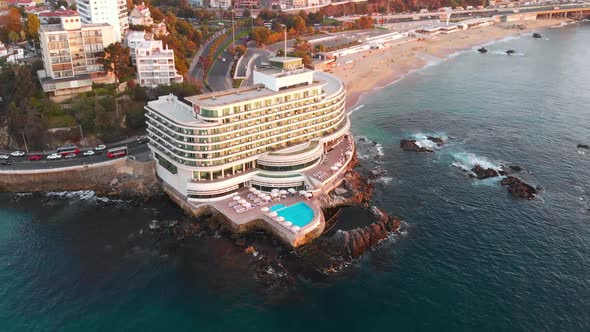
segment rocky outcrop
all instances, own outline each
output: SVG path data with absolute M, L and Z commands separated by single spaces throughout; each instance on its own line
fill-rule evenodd
M 489 51 L 484 47 L 482 47 L 477 50 L 479 53 L 486 53 Z
M 542 38 L 542 35 L 539 33 L 533 33 L 532 37 L 535 38 Z
M 578 144 L 577 147 L 579 149 L 590 149 L 590 146 L 587 144 Z
M 331 237 L 320 240 L 320 247 L 325 251 L 329 253 L 333 256 L 339 256 L 345 258 L 357 258 L 368 249 L 373 247 L 391 235 L 399 232 L 401 224 L 400 220 L 387 214 L 378 208 L 374 206 L 370 209 L 375 218 L 375 222 L 367 226 L 346 231 L 339 230 Z
M 511 50 L 507 50 L 506 53 L 509 55 L 516 53 L 514 50 L 510 49 Z
M 445 142 L 442 138 L 438 137 L 431 136 L 427 136 L 427 139 L 437 144 L 439 147 L 445 144 Z
M 372 195 L 373 189 L 370 183 L 363 178 L 357 171 L 349 171 L 345 174 L 343 183 L 331 193 L 322 195 L 319 198 L 319 203 L 323 209 L 327 209 L 342 206 L 350 206 L 355 205 L 366 206 Z
M 530 185 L 526 183 L 520 179 L 513 176 L 509 176 L 500 182 L 502 185 L 507 187 L 508 191 L 513 195 L 520 198 L 527 199 L 533 199 L 537 193 L 537 189 Z
M 428 148 L 422 147 L 418 145 L 416 140 L 404 139 L 403 138 L 400 142 L 400 148 L 406 151 L 419 152 L 433 152 L 433 150 Z
M 471 169 L 471 173 L 475 174 L 470 176 L 477 178 L 479 180 L 481 180 L 494 177 L 501 175 L 498 171 L 492 168 L 485 168 L 477 164 Z

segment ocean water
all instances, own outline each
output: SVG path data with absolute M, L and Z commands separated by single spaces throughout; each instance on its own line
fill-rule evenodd
M 363 169 L 377 171 L 375 203 L 406 221 L 408 231 L 383 243 L 339 274 L 318 281 L 297 275 L 295 285 L 268 289 L 255 280 L 255 257 L 245 255 L 229 241 L 213 237 L 199 237 L 174 245 L 150 235 L 148 229 L 152 218 L 163 222 L 184 218 L 176 207 L 164 200 L 142 204 L 102 201 L 86 192 L 69 197 L 0 195 L 0 331 L 140 331 L 161 330 L 204 331 L 388 331 L 589 331 L 590 323 L 590 152 L 576 149 L 578 143 L 590 143 L 590 23 L 543 31 L 543 40 L 526 36 L 491 44 L 486 55 L 470 50 L 419 71 L 361 100 L 362 106 L 351 115 L 354 133 L 378 143 L 359 145 Z M 525 168 L 524 179 L 544 189 L 535 201 L 516 200 L 495 180 L 473 181 L 460 170 L 476 163 L 492 167 L 517 164 Z M 447 135 L 449 143 L 430 155 L 400 151 L 399 138 L 422 138 L 427 134 Z M 503 54 L 506 49 L 517 50 L 516 57 Z

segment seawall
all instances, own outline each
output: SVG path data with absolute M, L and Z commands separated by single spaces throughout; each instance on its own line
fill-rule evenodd
M 141 162 L 127 158 L 123 158 L 110 161 L 93 164 L 50 169 L 24 170 L 0 170 L 0 192 L 35 192 L 93 190 L 99 195 L 129 197 L 148 197 L 160 192 L 155 172 L 155 161 Z

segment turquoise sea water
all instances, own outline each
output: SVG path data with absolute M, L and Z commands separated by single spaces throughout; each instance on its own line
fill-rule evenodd
M 544 40 L 526 36 L 489 45 L 489 54 L 467 51 L 417 72 L 361 100 L 362 107 L 352 114 L 353 132 L 378 144 L 358 143 L 363 169 L 376 171 L 375 203 L 406 221 L 408 232 L 385 242 L 344 271 L 327 279 L 314 280 L 296 276 L 295 286 L 269 289 L 256 281 L 253 256 L 244 255 L 241 248 L 219 238 L 194 238 L 163 250 L 161 243 L 146 235 L 151 219 L 168 220 L 183 218 L 177 208 L 165 201 L 139 205 L 98 200 L 88 196 L 65 197 L 0 195 L 0 331 L 149 331 L 153 330 L 224 331 L 589 331 L 590 323 L 590 152 L 576 149 L 577 143 L 590 143 L 590 24 L 584 24 L 543 31 Z M 536 201 L 516 201 L 495 181 L 474 182 L 458 169 L 477 163 L 495 166 L 501 163 L 524 166 L 526 180 L 545 189 Z M 398 147 L 400 137 L 421 137 L 432 132 L 450 137 L 449 144 L 433 154 L 418 154 L 401 151 Z M 521 55 L 505 56 L 506 49 L 514 49 Z

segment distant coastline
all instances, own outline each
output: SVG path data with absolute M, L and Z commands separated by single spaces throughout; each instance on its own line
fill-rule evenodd
M 346 63 L 334 68 L 332 73 L 344 81 L 347 88 L 347 108 L 351 110 L 358 107 L 362 98 L 373 91 L 385 87 L 398 81 L 410 73 L 425 67 L 430 63 L 429 59 L 442 60 L 452 55 L 481 45 L 499 41 L 508 37 L 529 34 L 537 30 L 562 24 L 563 19 L 546 19 L 548 20 L 522 21 L 502 23 L 444 35 L 438 35 L 428 40 L 412 40 L 379 50 L 371 50 L 367 52 L 360 53 Z

